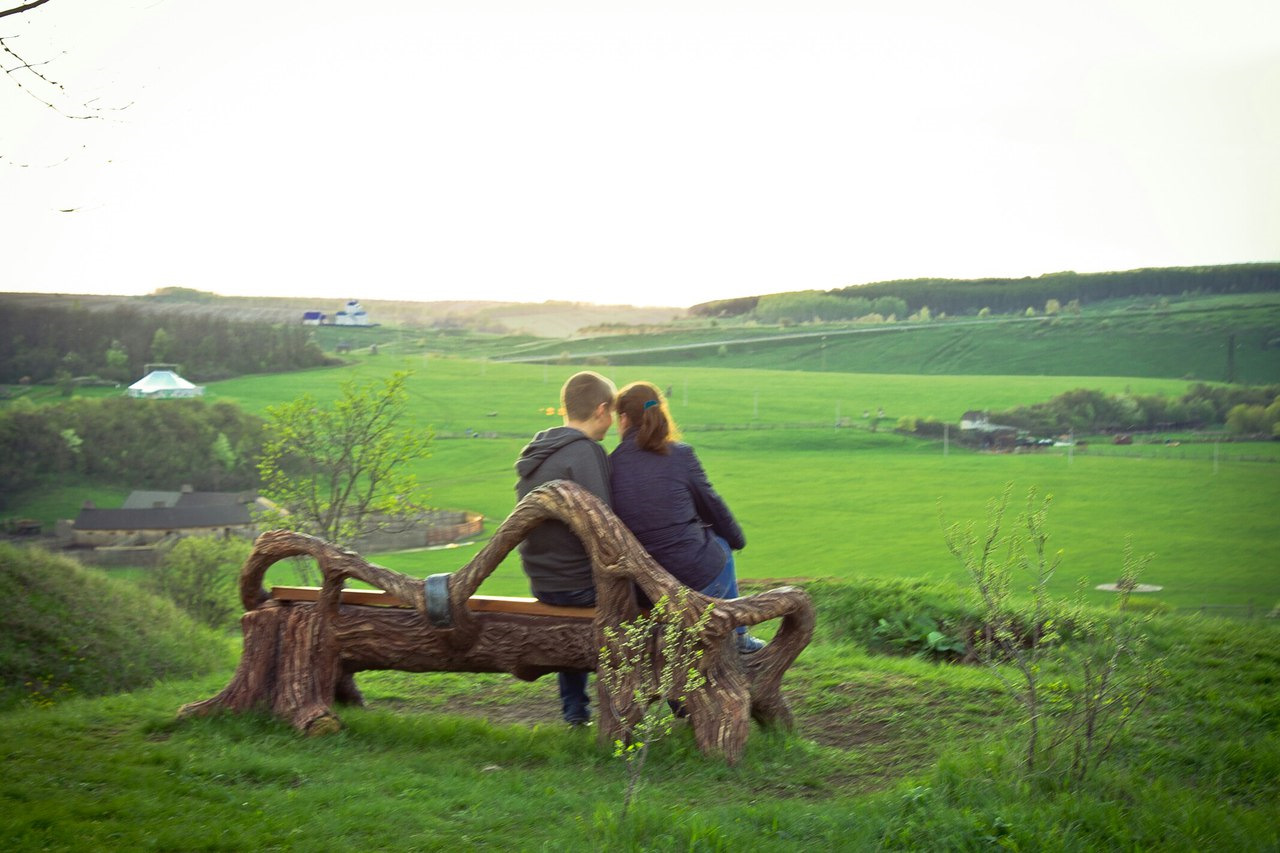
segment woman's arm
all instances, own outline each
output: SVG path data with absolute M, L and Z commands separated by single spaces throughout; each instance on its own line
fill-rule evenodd
M 688 469 L 691 493 L 700 519 L 711 527 L 714 532 L 725 539 L 733 550 L 740 550 L 746 546 L 745 535 L 725 502 L 712 486 L 694 451 L 686 445 L 687 454 L 685 461 Z

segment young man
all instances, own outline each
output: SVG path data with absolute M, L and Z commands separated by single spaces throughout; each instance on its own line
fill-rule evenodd
M 545 482 L 560 479 L 576 482 L 610 504 L 609 459 L 600 443 L 613 422 L 613 403 L 616 390 L 612 382 L 595 372 L 583 371 L 569 378 L 561 389 L 561 406 L 564 412 L 564 425 L 539 432 L 522 451 L 514 466 L 519 477 L 516 487 L 517 501 Z M 552 605 L 591 606 L 596 601 L 591 562 L 582 543 L 565 524 L 551 520 L 536 526 L 518 548 L 534 597 Z M 586 673 L 561 672 L 558 677 L 564 719 L 575 726 L 587 723 L 590 718 Z

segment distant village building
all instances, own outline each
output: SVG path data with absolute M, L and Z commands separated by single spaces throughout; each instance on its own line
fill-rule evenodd
M 198 492 L 185 484 L 180 491 L 134 490 L 119 509 L 100 509 L 87 502 L 75 519 L 58 521 L 58 536 L 64 546 L 81 549 L 78 557 L 99 565 L 153 565 L 160 547 L 185 537 L 199 536 L 252 538 L 258 534 L 258 522 L 262 513 L 281 509 L 255 492 Z M 376 519 L 385 523 L 388 528 L 358 537 L 352 545 L 361 550 L 396 550 L 437 546 L 482 534 L 485 516 L 469 511 L 431 510 L 411 519 Z
M 176 365 L 158 364 L 150 364 L 145 366 L 149 372 L 141 379 L 129 386 L 126 394 L 131 397 L 156 399 L 201 397 L 204 392 L 203 386 L 196 386 L 176 373 Z
M 120 509 L 100 509 L 87 504 L 70 525 L 70 545 L 78 547 L 119 547 L 152 545 L 162 540 L 192 536 L 240 536 L 250 538 L 257 533 L 252 513 L 259 500 L 254 492 L 196 492 L 185 486 L 180 492 L 133 491 Z
M 302 316 L 302 323 L 306 325 L 319 326 L 323 325 L 357 327 L 371 327 L 379 325 L 370 320 L 367 313 L 357 300 L 353 299 L 347 302 L 344 308 L 331 316 L 320 311 L 312 310 L 304 312 Z
M 375 325 L 369 319 L 367 314 L 357 300 L 352 299 L 346 303 L 345 309 L 336 313 L 333 319 L 333 324 L 341 326 L 370 326 Z
M 967 436 L 980 446 L 987 449 L 1010 450 L 1017 444 L 1019 430 L 1015 427 L 990 423 L 988 412 L 969 410 L 962 415 L 960 425 L 962 436 Z

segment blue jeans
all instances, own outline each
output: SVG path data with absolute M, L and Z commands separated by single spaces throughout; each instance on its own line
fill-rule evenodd
M 739 597 L 739 593 L 736 578 L 734 554 L 728 543 L 723 537 L 715 536 L 716 540 L 724 550 L 727 556 L 726 564 L 720 575 L 715 578 L 711 583 L 698 592 L 715 598 L 730 599 Z M 747 634 L 746 626 L 741 626 L 736 629 L 737 634 Z
M 558 672 L 557 677 L 563 717 L 566 722 L 584 722 L 590 719 L 589 697 L 586 691 L 588 674 L 584 672 Z M 594 606 L 596 602 L 596 594 L 594 588 L 576 590 L 535 593 L 537 599 L 545 604 L 564 606 Z

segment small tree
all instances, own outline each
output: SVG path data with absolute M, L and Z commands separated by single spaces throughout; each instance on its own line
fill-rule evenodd
M 168 360 L 173 347 L 173 337 L 162 328 L 156 328 L 152 338 L 150 349 L 151 358 L 156 362 L 165 362 Z
M 948 550 L 961 561 L 979 595 L 985 623 L 975 636 L 975 652 L 990 665 L 1003 686 L 1021 705 L 1028 723 L 1028 742 L 1024 763 L 1028 772 L 1034 772 L 1039 751 L 1040 725 L 1044 707 L 1040 676 L 1043 658 L 1050 645 L 1058 639 L 1057 628 L 1047 616 L 1047 588 L 1061 561 L 1061 552 L 1049 556 L 1044 521 L 1051 500 L 1049 496 L 1037 505 L 1035 489 L 1029 491 L 1026 511 L 1019 519 L 1021 530 L 1005 535 L 1002 528 L 1012 487 L 1010 483 L 999 498 L 988 505 L 989 522 L 985 533 L 979 536 L 974 525 L 952 525 L 945 530 Z M 1009 606 L 1015 569 L 1030 575 L 1031 609 L 1027 623 L 1021 624 Z M 1015 682 L 999 666 L 1012 664 L 1019 678 Z
M 1082 685 L 1067 710 L 1051 747 L 1063 742 L 1071 743 L 1071 775 L 1080 781 L 1109 754 L 1118 736 L 1141 709 L 1163 675 L 1163 660 L 1146 656 L 1147 628 L 1154 615 L 1150 612 L 1140 617 L 1126 615 L 1131 595 L 1138 586 L 1138 577 L 1154 555 L 1135 555 L 1130 541 L 1126 541 L 1117 586 L 1121 616 L 1105 620 L 1080 619 L 1080 631 L 1095 636 L 1095 641 L 1078 661 Z
M 353 380 L 342 384 L 340 397 L 331 404 L 321 404 L 308 394 L 281 405 L 267 408 L 266 440 L 258 467 L 263 483 L 261 494 L 283 510 L 266 519 L 344 545 L 359 536 L 388 527 L 423 511 L 417 478 L 407 469 L 412 463 L 430 456 L 430 429 L 399 429 L 407 401 L 405 383 L 409 373 L 397 372 L 385 380 L 359 387 Z
M 614 742 L 614 756 L 626 761 L 628 777 L 620 818 L 624 820 L 635 793 L 651 743 L 671 734 L 674 718 L 692 692 L 704 686 L 707 680 L 698 667 L 704 653 L 698 639 L 710 618 L 712 607 L 708 606 L 692 624 L 686 625 L 687 591 L 682 588 L 674 607 L 665 595 L 648 611 L 614 629 L 604 628 L 605 645 L 600 651 L 597 667 L 597 677 L 616 717 L 622 724 L 622 736 Z
M 105 373 L 112 379 L 129 379 L 129 355 L 124 345 L 118 340 L 113 340 L 104 355 L 104 359 L 106 367 Z
M 151 591 L 171 600 L 195 619 L 214 628 L 227 627 L 240 608 L 237 598 L 237 581 L 240 569 L 252 549 L 250 541 L 241 538 L 219 539 L 208 537 L 191 537 L 180 540 L 169 549 L 158 566 L 144 578 L 144 586 Z
M 980 598 L 984 622 L 974 636 L 974 653 L 992 669 L 1004 689 L 1020 705 L 1029 727 L 1023 765 L 1028 775 L 1047 764 L 1064 744 L 1071 750 L 1070 776 L 1079 782 L 1103 759 L 1155 687 L 1162 661 L 1142 659 L 1146 622 L 1121 615 L 1110 619 L 1092 618 L 1078 600 L 1075 605 L 1049 601 L 1048 586 L 1061 563 L 1062 551 L 1050 554 L 1045 522 L 1052 497 L 1038 498 L 1035 488 L 1029 490 L 1026 507 L 1011 533 L 1002 529 L 1012 485 L 987 507 L 989 519 L 985 532 L 980 535 L 973 524 L 947 526 L 945 534 L 948 549 L 963 563 Z M 1120 579 L 1121 609 L 1125 608 L 1140 572 L 1152 556 L 1135 557 L 1127 541 Z M 1016 575 L 1029 581 L 1030 612 L 1014 612 L 1010 595 Z M 1088 638 L 1081 651 L 1068 650 L 1061 642 L 1060 622 L 1070 622 L 1075 633 Z M 1076 690 L 1065 678 L 1050 681 L 1051 670 L 1078 678 Z

